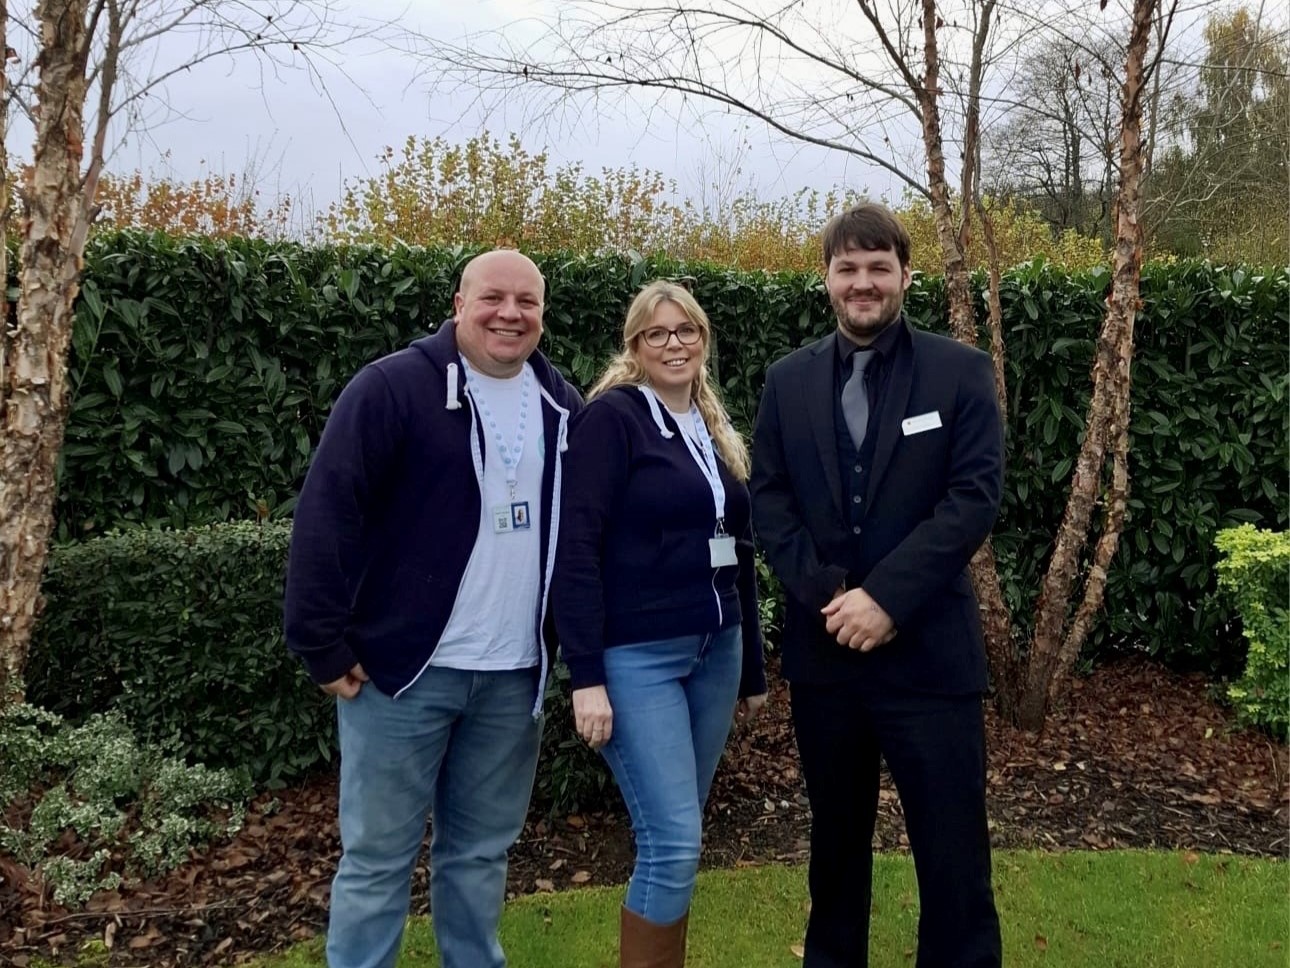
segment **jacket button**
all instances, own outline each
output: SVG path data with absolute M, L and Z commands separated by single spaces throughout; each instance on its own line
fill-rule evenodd
M 857 525 L 852 527 L 853 534 L 858 535 L 861 533 L 861 527 Z
M 858 495 L 853 497 L 853 503 L 858 504 L 862 503 L 862 497 Z

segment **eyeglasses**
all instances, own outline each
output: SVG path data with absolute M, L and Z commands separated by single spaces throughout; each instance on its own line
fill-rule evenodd
M 670 329 L 663 327 L 654 327 L 643 331 L 640 335 L 647 346 L 654 348 L 661 348 L 667 345 L 670 338 L 675 335 L 679 343 L 683 345 L 692 345 L 700 341 L 703 332 L 696 324 L 686 323 L 674 329 Z

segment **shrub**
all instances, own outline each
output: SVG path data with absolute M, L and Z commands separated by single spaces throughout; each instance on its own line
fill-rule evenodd
M 241 825 L 250 788 L 244 771 L 210 770 L 201 765 L 189 766 L 157 749 L 141 747 L 120 714 L 93 715 L 76 727 L 54 714 L 27 704 L 13 703 L 0 707 L 0 817 L 0 846 L 34 871 L 52 892 L 54 903 L 71 907 L 82 905 L 95 890 L 118 887 L 125 873 L 152 877 L 181 865 L 195 846 L 235 833 Z
M 590 749 L 575 731 L 568 669 L 561 663 L 556 665 L 550 677 L 545 702 L 545 724 L 534 794 L 535 805 L 560 813 L 604 808 L 608 799 L 617 797 L 610 772 L 600 754 Z
M 1290 612 L 1286 609 L 1290 594 L 1290 533 L 1259 530 L 1248 524 L 1220 532 L 1215 540 L 1216 547 L 1227 556 L 1217 564 L 1219 588 L 1231 597 L 1239 614 L 1248 649 L 1244 676 L 1227 690 L 1241 720 L 1269 730 L 1284 739 L 1290 725 Z
M 426 332 L 448 314 L 455 278 L 472 252 L 458 248 L 315 248 L 239 240 L 219 242 L 121 234 L 93 241 L 72 340 L 72 401 L 57 509 L 58 536 L 63 541 L 129 525 L 184 527 L 256 516 L 288 516 L 325 417 L 344 382 L 364 363 Z M 1144 267 L 1133 376 L 1130 507 L 1125 537 L 1109 572 L 1106 605 L 1090 637 L 1089 654 L 1131 647 L 1180 665 L 1222 672 L 1237 669 L 1243 652 L 1223 610 L 1200 607 L 1213 590 L 1216 531 L 1247 521 L 1275 529 L 1288 526 L 1284 467 L 1290 462 L 1290 413 L 1283 362 L 1290 278 L 1284 268 L 1260 271 L 1181 263 Z M 1008 358 L 1008 442 L 1006 491 L 995 539 L 1007 599 L 1024 635 L 1065 500 L 1090 393 L 1090 365 L 1110 275 L 1104 270 L 1072 272 L 1036 260 L 1005 275 L 1002 294 Z M 769 362 L 833 328 L 818 275 L 739 271 L 707 264 L 552 254 L 535 256 L 548 282 L 544 351 L 577 383 L 586 387 L 616 347 L 627 302 L 639 284 L 658 275 L 687 278 L 713 321 L 716 380 L 738 428 L 750 428 Z M 942 279 L 918 275 L 908 294 L 907 311 L 918 326 L 943 332 L 947 320 Z
M 245 768 L 257 783 L 278 784 L 328 764 L 336 753 L 334 701 L 309 681 L 298 661 L 287 652 L 281 629 L 281 599 L 290 531 L 290 522 L 240 523 L 185 530 L 134 530 L 53 549 L 44 587 L 48 604 L 31 652 L 29 698 L 72 720 L 113 709 L 148 743 L 166 743 L 190 760 L 218 766 Z M 604 764 L 574 733 L 566 669 L 558 665 L 549 682 L 538 801 L 559 810 L 587 809 L 602 803 L 610 781 Z M 20 792 L 35 780 L 23 764 L 37 762 L 29 749 L 0 773 L 0 798 L 8 781 Z M 104 759 L 115 765 L 103 781 L 123 782 L 136 771 L 129 753 L 103 741 Z M 195 790 L 202 784 L 196 774 L 180 778 L 167 768 L 156 775 L 157 789 Z M 157 841 L 145 838 L 138 844 L 137 856 L 167 861 L 168 831 Z M 19 744 L 27 734 L 15 734 L 9 742 Z
M 71 718 L 112 709 L 120 713 L 146 744 L 169 743 L 189 760 L 219 767 L 244 767 L 259 783 L 291 779 L 332 758 L 335 716 L 331 701 L 309 681 L 299 663 L 286 652 L 282 631 L 281 600 L 290 527 L 288 523 L 241 523 L 179 531 L 132 530 L 53 549 L 43 588 L 47 606 L 35 636 L 28 669 L 30 700 Z

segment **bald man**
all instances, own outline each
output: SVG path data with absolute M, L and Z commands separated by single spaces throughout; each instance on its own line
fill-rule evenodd
M 430 888 L 433 923 L 443 968 L 502 968 L 506 962 L 496 934 L 505 894 L 507 853 L 522 828 L 534 780 L 542 723 L 542 698 L 552 650 L 545 634 L 547 593 L 557 537 L 560 469 L 568 419 L 583 401 L 536 349 L 543 331 L 544 279 L 531 260 L 512 250 L 495 250 L 473 259 L 463 271 L 453 314 L 435 333 L 367 366 L 345 387 L 329 417 L 296 507 L 285 600 L 286 642 L 322 689 L 337 697 L 341 764 L 339 815 L 343 852 L 332 888 L 327 954 L 330 968 L 393 968 L 408 913 L 411 875 L 431 816 Z

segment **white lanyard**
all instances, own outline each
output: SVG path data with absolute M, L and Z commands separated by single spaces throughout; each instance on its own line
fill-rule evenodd
M 497 450 L 505 471 L 505 475 L 511 498 L 515 498 L 518 479 L 518 467 L 524 448 L 532 374 L 531 368 L 526 364 L 523 368 L 521 380 L 519 416 L 515 438 L 510 445 L 506 443 L 482 391 L 481 383 L 466 358 L 461 356 L 463 366 L 467 379 L 467 386 L 485 424 L 491 430 Z M 476 462 L 476 472 L 482 482 L 483 476 L 482 455 L 472 454 Z
M 719 473 L 719 466 L 708 431 L 696 407 L 692 404 L 689 413 L 695 431 L 693 437 L 682 429 L 681 436 L 689 452 L 710 486 L 713 498 L 716 517 L 716 534 L 724 534 L 725 498 L 725 489 Z M 658 398 L 651 387 L 643 386 L 656 401 Z

